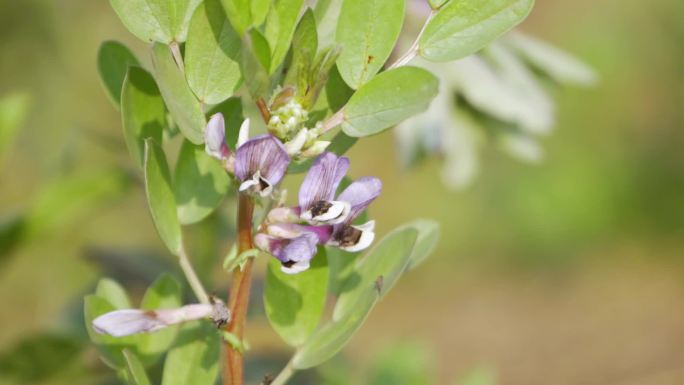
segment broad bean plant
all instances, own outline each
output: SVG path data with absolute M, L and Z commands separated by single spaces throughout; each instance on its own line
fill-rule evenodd
M 102 43 L 97 64 L 107 93 L 121 113 L 124 138 L 133 161 L 142 172 L 149 211 L 162 242 L 176 258 L 195 300 L 182 304 L 181 283 L 164 273 L 148 289 L 139 305 L 131 304 L 125 289 L 111 279 L 101 279 L 94 294 L 85 297 L 85 317 L 89 335 L 106 363 L 128 384 L 150 384 L 146 368 L 164 357 L 162 385 L 213 384 L 220 378 L 223 384 L 242 385 L 245 380 L 244 355 L 249 353 L 245 332 L 256 257 L 266 259 L 263 309 L 273 329 L 293 350 L 291 358 L 279 374 L 258 373 L 265 384 L 285 384 L 298 371 L 319 366 L 341 350 L 399 278 L 425 260 L 439 239 L 439 224 L 419 218 L 378 238 L 369 209 L 375 199 L 391 192 L 382 190 L 382 181 L 373 175 L 349 175 L 350 159 L 343 154 L 360 139 L 383 132 L 428 109 L 439 93 L 440 81 L 429 69 L 474 55 L 525 19 L 533 7 L 533 0 L 430 0 L 420 5 L 426 10 L 414 34 L 407 37 L 406 15 L 413 17 L 415 4 L 397 0 L 109 0 L 125 28 L 148 45 L 151 65 L 147 66 L 124 45 L 113 41 Z M 217 293 L 195 274 L 183 227 L 202 222 L 227 201 L 235 204 L 235 246 L 223 260 L 226 281 L 230 280 L 227 298 Z M 281 181 L 297 173 L 305 173 L 294 203 L 288 199 Z M 172 172 L 168 155 L 181 141 Z

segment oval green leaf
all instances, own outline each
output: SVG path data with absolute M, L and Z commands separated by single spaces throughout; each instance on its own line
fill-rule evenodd
M 150 385 L 150 382 L 144 367 L 142 363 L 135 353 L 127 349 L 123 349 L 123 355 L 127 364 L 127 372 L 129 377 L 135 385 Z
M 148 138 L 145 142 L 145 160 L 144 165 L 146 194 L 153 221 L 162 240 L 170 251 L 175 255 L 179 255 L 182 247 L 182 239 L 181 228 L 177 213 L 176 204 L 169 170 L 166 158 L 163 150 L 157 143 Z
M 181 300 L 181 287 L 177 280 L 167 274 L 162 274 L 148 289 L 143 298 L 140 308 L 145 310 L 166 309 L 178 308 L 182 305 Z M 143 358 L 146 365 L 152 364 L 166 352 L 172 344 L 178 332 L 178 326 L 174 325 L 152 333 L 140 334 L 136 344 L 140 357 Z
M 100 79 L 109 98 L 117 108 L 120 104 L 122 90 L 122 86 L 129 67 L 139 65 L 139 62 L 132 52 L 127 47 L 121 43 L 116 41 L 105 41 L 100 46 L 97 56 L 97 67 Z
M 456 60 L 475 53 L 524 20 L 532 9 L 535 0 L 453 0 L 444 5 L 428 23 L 419 41 L 419 54 L 427 60 L 438 62 Z
M 417 230 L 418 234 L 407 268 L 407 270 L 415 268 L 427 259 L 435 249 L 440 238 L 440 226 L 438 222 L 426 219 L 418 219 L 406 225 Z
M 220 346 L 220 339 L 215 327 L 206 321 L 194 321 L 183 326 L 175 346 L 168 354 L 164 364 L 162 380 L 162 385 L 214 385 L 218 375 Z
M 264 34 L 271 48 L 271 57 L 269 69 L 269 74 L 274 73 L 285 57 L 290 47 L 291 42 L 304 0 L 275 0 L 266 18 L 266 22 Z
M 239 56 L 241 45 L 241 39 L 230 24 L 226 17 L 219 0 L 205 0 L 203 4 L 198 7 L 191 21 L 185 51 L 186 77 L 191 88 L 199 100 L 208 104 L 217 104 L 230 97 L 239 85 L 241 78 L 239 67 Z
M 187 139 L 196 144 L 203 143 L 203 133 L 206 122 L 200 103 L 195 97 L 189 87 L 184 75 L 174 60 L 169 47 L 163 44 L 155 43 L 152 49 L 152 58 L 154 69 L 154 74 L 162 96 L 171 115 L 174 121 L 178 126 L 181 132 Z
M 265 311 L 271 325 L 284 341 L 292 346 L 299 346 L 305 342 L 318 325 L 325 306 L 326 295 L 328 282 L 328 272 L 326 252 L 324 248 L 319 248 L 318 252 L 311 262 L 311 267 L 306 271 L 293 275 L 282 273 L 280 262 L 274 258 L 270 259 L 265 280 L 264 297 Z
M 230 179 L 219 161 L 206 154 L 203 146 L 193 144 L 188 141 L 184 141 L 176 165 L 174 183 L 174 189 L 178 212 L 178 218 L 182 224 L 191 224 L 202 220 L 217 208 L 228 191 L 230 184 Z
M 95 344 L 102 359 L 107 365 L 113 368 L 121 369 L 126 367 L 126 362 L 121 351 L 125 348 L 135 349 L 136 335 L 118 338 L 103 334 L 97 333 L 93 328 L 92 321 L 101 315 L 118 309 L 106 299 L 98 295 L 89 295 L 84 298 L 84 317 L 86 329 L 91 341 Z
M 184 42 L 186 38 L 190 19 L 194 11 L 203 0 L 110 0 L 111 5 L 128 30 L 140 39 L 149 42 L 154 41 L 167 44 L 173 42 Z
M 356 89 L 370 80 L 381 69 L 391 53 L 402 29 L 404 14 L 404 0 L 344 0 L 339 18 L 336 33 L 336 40 L 343 48 L 340 56 L 337 61 L 337 65 L 342 77 L 349 86 Z
M 144 159 L 144 140 L 150 138 L 161 143 L 164 127 L 166 123 L 166 109 L 155 81 L 151 74 L 139 67 L 130 67 L 126 74 L 121 93 L 121 110 L 124 138 L 130 154 L 138 165 L 142 168 Z
M 344 121 L 341 126 L 345 133 L 352 137 L 362 137 L 378 133 L 410 117 L 427 109 L 431 101 L 438 94 L 438 81 L 436 77 L 426 70 L 416 67 L 404 66 L 380 74 L 364 85 L 350 98 L 344 109 Z
M 356 306 L 368 286 L 376 284 L 381 297 L 389 291 L 405 270 L 409 262 L 418 234 L 414 228 L 402 226 L 388 234 L 373 247 L 364 258 L 358 260 L 353 272 L 344 284 L 333 311 L 333 320 L 339 320 L 356 311 Z
M 117 282 L 112 279 L 107 278 L 103 278 L 98 281 L 95 294 L 107 300 L 117 309 L 124 309 L 132 307 L 128 296 L 124 288 Z

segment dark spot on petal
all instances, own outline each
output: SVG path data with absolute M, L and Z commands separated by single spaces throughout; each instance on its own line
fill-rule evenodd
M 316 217 L 324 214 L 333 206 L 330 202 L 322 200 L 315 202 L 311 207 L 311 212 L 313 217 Z
M 351 246 L 356 245 L 359 241 L 362 234 L 362 231 L 358 229 L 351 226 L 347 225 L 337 234 L 337 239 L 341 246 Z
M 157 316 L 157 312 L 153 310 L 147 310 L 143 312 L 144 316 L 149 318 L 156 319 L 158 315 Z
M 270 186 L 270 183 L 265 179 L 260 177 L 259 180 L 259 186 L 260 190 L 258 191 L 262 191 L 266 189 Z
M 289 268 L 293 266 L 296 262 L 291 260 L 289 260 L 281 263 L 284 267 Z

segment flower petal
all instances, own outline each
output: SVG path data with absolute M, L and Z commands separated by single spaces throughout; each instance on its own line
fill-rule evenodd
M 362 211 L 366 209 L 371 202 L 380 194 L 382 187 L 381 181 L 375 177 L 362 177 L 352 183 L 338 196 L 337 200 L 347 202 L 351 205 L 351 209 L 345 223 L 349 223 L 355 219 Z
M 102 315 L 93 320 L 93 327 L 95 331 L 101 334 L 107 334 L 117 337 L 121 337 L 133 334 L 147 332 L 153 332 L 177 323 L 209 317 L 213 311 L 213 306 L 208 304 L 192 304 L 175 309 L 148 310 L 132 309 L 126 309 L 116 310 Z
M 329 201 L 333 199 L 336 190 L 347 171 L 349 166 L 349 159 L 345 157 L 340 157 L 330 152 L 325 152 L 316 159 L 311 167 L 300 188 L 299 195 L 299 204 L 303 212 L 309 210 L 313 204 L 319 201 Z
M 334 234 L 329 243 L 330 245 L 335 246 L 347 252 L 357 252 L 365 249 L 371 245 L 375 237 L 374 229 L 375 225 L 375 221 L 370 221 L 364 224 L 355 226 L 346 224 L 345 225 L 337 226 Z
M 238 148 L 236 153 L 235 168 L 235 176 L 242 182 L 253 178 L 258 171 L 259 176 L 266 181 L 268 185 L 273 186 L 280 182 L 286 171 L 290 160 L 281 142 L 271 135 L 265 134 L 256 137 L 248 141 Z
M 205 129 L 204 135 L 205 143 L 205 151 L 211 156 L 220 160 L 226 159 L 229 153 L 229 150 L 225 142 L 225 123 L 223 115 L 220 113 L 215 113 L 210 119 Z

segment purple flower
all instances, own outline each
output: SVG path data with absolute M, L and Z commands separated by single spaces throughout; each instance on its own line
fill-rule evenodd
M 350 210 L 344 222 L 334 225 L 332 236 L 328 244 L 338 247 L 346 251 L 354 252 L 362 250 L 368 247 L 374 239 L 374 228 L 375 222 L 372 220 L 361 225 L 352 225 L 353 220 L 357 218 L 380 193 L 382 187 L 381 182 L 378 178 L 372 177 L 362 177 L 348 186 L 339 196 L 338 200 L 346 203 L 350 205 Z
M 349 159 L 345 157 L 339 157 L 332 153 L 326 152 L 316 158 L 300 188 L 299 195 L 299 210 L 301 218 L 312 223 L 323 224 L 333 224 L 343 222 L 349 213 L 351 206 L 346 202 L 339 200 L 334 200 L 335 193 L 341 181 L 344 177 L 349 167 Z
M 217 113 L 212 115 L 205 129 L 204 135 L 205 143 L 205 151 L 211 156 L 222 161 L 226 161 L 232 153 L 225 142 L 225 123 L 223 115 L 221 113 Z
M 295 274 L 307 270 L 310 265 L 310 260 L 315 256 L 317 249 L 317 245 L 323 240 L 328 240 L 331 234 L 331 229 L 315 229 L 310 227 L 293 224 L 287 224 L 279 225 L 277 224 L 268 226 L 267 233 L 260 233 L 255 236 L 255 243 L 258 248 L 268 252 L 280 261 L 282 265 L 281 270 L 288 274 Z

